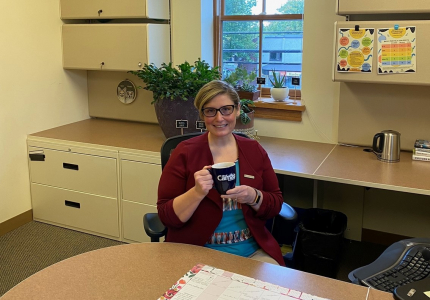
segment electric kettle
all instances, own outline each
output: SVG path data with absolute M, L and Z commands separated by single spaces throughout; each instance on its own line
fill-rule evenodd
M 396 131 L 390 130 L 385 130 L 381 132 L 374 135 L 373 142 L 373 152 L 377 155 L 377 159 L 384 162 L 398 162 L 400 159 L 400 133 Z

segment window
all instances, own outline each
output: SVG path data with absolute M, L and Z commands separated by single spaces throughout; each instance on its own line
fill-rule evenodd
M 216 15 L 215 38 L 217 65 L 221 66 L 223 76 L 227 76 L 230 72 L 238 67 L 244 67 L 249 71 L 255 70 L 260 77 L 266 77 L 265 87 L 271 87 L 269 79 L 272 75 L 272 71 L 287 75 L 287 86 L 291 89 L 297 88 L 299 91 L 301 86 L 292 86 L 292 77 L 301 77 L 302 64 L 303 19 L 304 0 L 214 0 L 214 6 Z

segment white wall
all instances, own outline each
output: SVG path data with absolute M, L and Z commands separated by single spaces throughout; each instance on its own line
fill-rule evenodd
M 38 1 L 22 0 L 1 1 L 0 6 L 0 96 L 0 216 L 0 223 L 31 209 L 31 205 L 26 148 L 26 135 L 57 126 L 88 118 L 86 71 L 66 71 L 62 70 L 60 28 L 62 23 L 59 17 L 59 0 Z

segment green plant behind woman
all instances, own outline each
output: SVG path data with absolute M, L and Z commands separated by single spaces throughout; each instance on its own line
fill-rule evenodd
M 131 71 L 129 72 L 141 78 L 146 85 L 142 88 L 153 92 L 153 99 L 152 104 L 162 99 L 181 99 L 186 101 L 190 98 L 195 98 L 200 88 L 210 81 L 219 79 L 222 77 L 218 67 L 213 68 L 207 63 L 199 58 L 193 65 L 192 65 L 186 61 L 175 68 L 171 62 L 167 64 L 163 63 L 159 68 L 152 64 L 145 64 L 141 70 Z

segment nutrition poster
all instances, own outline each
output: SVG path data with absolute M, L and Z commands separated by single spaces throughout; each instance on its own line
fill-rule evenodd
M 366 29 L 364 28 L 357 30 L 349 28 L 340 28 L 338 33 L 337 52 L 337 72 L 365 72 L 372 73 L 372 63 L 374 39 L 374 33 L 375 29 Z
M 416 29 L 415 25 L 410 27 L 390 28 L 378 29 L 378 74 L 412 73 L 416 73 Z

